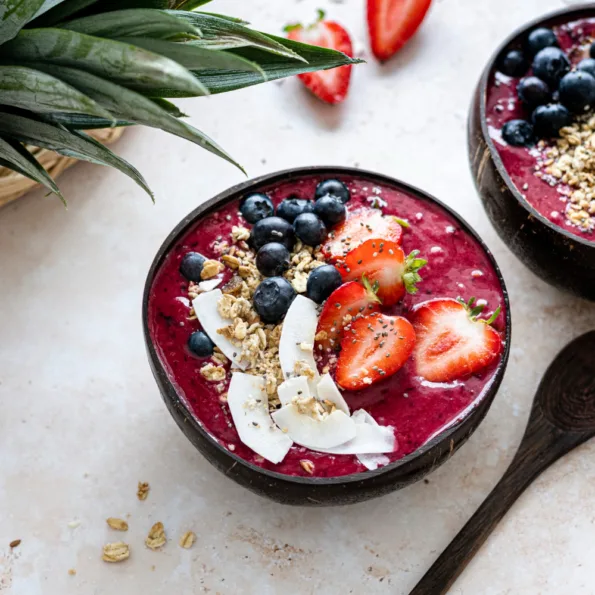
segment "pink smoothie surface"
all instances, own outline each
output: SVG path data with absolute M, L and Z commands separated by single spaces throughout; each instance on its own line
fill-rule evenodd
M 216 240 L 228 238 L 233 225 L 247 225 L 238 213 L 239 201 L 234 201 L 202 219 L 175 244 L 155 276 L 149 298 L 148 318 L 150 334 L 162 364 L 180 396 L 202 426 L 223 446 L 254 465 L 288 475 L 307 475 L 300 465 L 301 460 L 308 459 L 314 463 L 314 476 L 325 477 L 343 476 L 367 470 L 353 455 L 331 455 L 319 453 L 294 445 L 281 463 L 275 465 L 257 455 L 240 441 L 227 406 L 218 393 L 198 372 L 204 361 L 193 356 L 186 347 L 190 334 L 201 327 L 196 320 L 187 320 L 190 307 L 187 298 L 188 283 L 179 272 L 180 260 L 189 251 L 198 251 L 207 257 L 218 258 L 212 246 Z M 456 220 L 435 204 L 388 186 L 376 184 L 366 179 L 338 176 L 350 189 L 352 198 L 348 205 L 350 211 L 370 205 L 369 199 L 379 198 L 388 203 L 383 212 L 409 220 L 412 226 L 403 233 L 403 247 L 406 253 L 418 248 L 429 263 L 422 271 L 423 280 L 416 295 L 408 295 L 388 313 L 406 315 L 415 304 L 436 297 L 474 297 L 488 301 L 486 312 L 501 307 L 502 311 L 494 325 L 504 340 L 506 315 L 503 291 L 496 272 L 481 245 L 460 228 Z M 391 462 L 410 454 L 465 415 L 479 403 L 492 382 L 501 358 L 472 377 L 445 385 L 432 384 L 417 376 L 412 358 L 393 376 L 364 390 L 342 393 L 352 410 L 364 407 L 379 424 L 394 427 L 398 448 L 388 456 Z M 287 197 L 312 198 L 319 178 L 304 175 L 304 178 L 261 188 L 276 204 Z
M 569 191 L 568 186 L 535 176 L 535 166 L 545 160 L 543 151 L 536 148 L 517 147 L 506 144 L 502 139 L 501 131 L 504 124 L 511 119 L 530 119 L 531 115 L 518 98 L 517 93 L 517 86 L 521 79 L 508 77 L 494 69 L 489 77 L 486 102 L 486 116 L 489 134 L 512 181 L 516 188 L 539 213 L 561 228 L 590 241 L 595 241 L 595 233 L 584 231 L 568 222 L 565 215 L 567 197 L 560 193 Z M 567 54 L 574 65 L 589 55 L 589 46 L 595 36 L 595 19 L 583 19 L 554 27 L 560 46 Z M 533 74 L 530 70 L 526 76 Z

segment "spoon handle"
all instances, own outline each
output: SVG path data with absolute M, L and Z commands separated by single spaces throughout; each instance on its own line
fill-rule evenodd
M 526 433 L 516 455 L 502 478 L 471 518 L 412 590 L 409 595 L 441 595 L 446 593 L 488 537 L 497 524 L 526 488 L 537 476 L 568 451 L 585 440 L 581 434 L 570 435 L 560 431 L 547 421 L 539 411 L 534 410 Z

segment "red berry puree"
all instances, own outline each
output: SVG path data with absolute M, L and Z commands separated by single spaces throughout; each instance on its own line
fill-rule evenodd
M 199 221 L 174 247 L 155 276 L 149 300 L 149 330 L 162 364 L 181 397 L 205 429 L 223 446 L 254 465 L 283 474 L 326 477 L 342 476 L 367 470 L 354 455 L 331 455 L 314 452 L 294 444 L 282 462 L 275 465 L 263 459 L 240 441 L 227 405 L 216 390 L 198 371 L 205 361 L 192 355 L 186 346 L 190 334 L 201 328 L 197 320 L 189 320 L 188 283 L 179 272 L 180 261 L 188 251 L 198 251 L 208 258 L 219 258 L 213 247 L 215 241 L 229 238 L 233 225 L 247 225 L 238 213 L 239 201 L 235 201 Z M 493 325 L 504 340 L 506 315 L 503 291 L 497 275 L 481 245 L 460 228 L 457 221 L 435 204 L 386 185 L 379 185 L 362 177 L 337 177 L 348 186 L 352 198 L 347 204 L 349 211 L 379 203 L 384 213 L 404 219 L 412 225 L 403 231 L 402 245 L 406 254 L 417 248 L 429 262 L 420 272 L 423 278 L 415 295 L 408 295 L 387 313 L 406 316 L 415 304 L 437 297 L 473 297 L 487 302 L 486 313 L 503 308 Z M 352 411 L 363 407 L 381 425 L 394 427 L 398 450 L 388 455 L 391 462 L 400 459 L 419 448 L 454 422 L 464 416 L 480 401 L 492 382 L 501 359 L 501 354 L 492 364 L 470 377 L 446 384 L 433 384 L 416 375 L 413 357 L 393 376 L 359 391 L 344 391 L 343 395 Z M 301 179 L 259 189 L 270 197 L 275 205 L 289 196 L 312 199 L 319 178 L 305 176 Z M 529 157 L 522 151 L 506 148 L 514 163 L 525 163 L 529 181 Z M 307 473 L 299 463 L 306 458 L 314 463 L 313 473 Z M 495 89 L 499 94 L 505 89 Z
M 511 146 L 502 140 L 502 128 L 506 122 L 515 119 L 531 120 L 531 114 L 523 105 L 517 95 L 517 86 L 522 78 L 513 78 L 500 73 L 495 66 L 488 82 L 486 109 L 486 116 L 489 134 L 515 187 L 539 213 L 562 229 L 590 241 L 595 241 L 595 234 L 592 229 L 586 229 L 572 223 L 566 216 L 568 196 L 573 190 L 544 172 L 548 165 L 548 157 L 544 154 L 556 141 L 548 141 L 534 147 Z M 595 19 L 585 19 L 553 27 L 561 49 L 565 52 L 573 66 L 589 56 L 589 47 L 595 36 Z M 533 72 L 529 70 L 525 76 L 530 76 Z

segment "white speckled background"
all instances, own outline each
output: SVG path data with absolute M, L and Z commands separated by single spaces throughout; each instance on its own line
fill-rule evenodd
M 511 294 L 514 325 L 512 355 L 503 386 L 487 418 L 465 447 L 425 482 L 370 503 L 335 509 L 296 509 L 273 504 L 240 488 L 211 467 L 182 435 L 165 409 L 147 364 L 141 331 L 140 304 L 145 275 L 156 250 L 170 229 L 197 204 L 243 178 L 235 169 L 182 141 L 151 130 L 129 130 L 117 150 L 144 172 L 159 197 L 155 208 L 131 181 L 117 173 L 83 163 L 61 177 L 61 186 L 71 205 L 66 213 L 57 200 L 37 192 L 0 211 L 0 592 L 7 595 L 217 594 L 405 594 L 464 523 L 505 470 L 520 439 L 538 380 L 562 343 L 595 326 L 595 306 L 559 293 L 529 273 L 497 238 L 479 204 L 467 165 L 465 131 L 467 110 L 477 77 L 493 49 L 512 29 L 540 13 L 573 3 L 551 0 L 436 0 L 422 31 L 391 63 L 381 68 L 373 60 L 355 70 L 351 95 L 345 106 L 329 109 L 307 95 L 294 80 L 207 99 L 182 102 L 195 124 L 213 136 L 246 166 L 252 176 L 296 165 L 323 164 L 358 165 L 401 178 L 442 198 L 476 227 L 498 258 Z M 463 595 L 595 593 L 595 445 L 585 445 L 546 473 L 520 500 L 451 591 Z M 368 57 L 362 0 L 251 1 L 216 0 L 211 9 L 244 16 L 258 26 L 276 32 L 287 20 L 308 20 L 321 5 L 350 29 L 363 55 Z M 100 560 L 102 543 L 122 537 L 133 547 L 130 561 L 109 566 Z M 162 520 L 172 541 L 160 553 L 146 550 L 142 541 L 153 522 Z M 128 534 L 108 532 L 105 517 L 131 514 Z M 198 534 L 198 542 L 189 552 L 178 547 L 179 534 L 189 528 Z M 135 496 L 137 480 L 151 482 L 149 500 L 140 503 Z M 19 537 L 23 543 L 11 553 L 7 543 Z

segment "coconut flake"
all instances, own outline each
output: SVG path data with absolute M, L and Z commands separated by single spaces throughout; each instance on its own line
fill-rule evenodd
M 215 278 L 199 282 L 198 285 L 199 289 L 203 292 L 208 292 L 213 290 L 220 285 L 223 279 L 221 277 Z
M 282 405 L 290 405 L 294 397 L 303 398 L 307 398 L 311 397 L 311 392 L 309 387 L 308 380 L 305 376 L 300 376 L 298 377 L 290 378 L 278 386 L 277 393 L 280 401 Z
M 329 373 L 323 375 L 317 386 L 317 391 L 319 400 L 327 400 L 335 404 L 337 408 L 342 411 L 347 415 L 350 415 L 350 411 L 348 405 L 342 395 Z
M 248 367 L 248 363 L 240 361 L 241 353 L 241 349 L 231 343 L 231 341 L 216 331 L 229 325 L 229 321 L 225 320 L 218 312 L 218 303 L 223 294 L 219 289 L 210 291 L 199 294 L 192 302 L 195 313 L 203 329 L 213 342 L 221 351 L 224 355 L 241 369 L 244 370 Z
M 384 453 L 393 452 L 395 447 L 395 441 L 392 429 L 365 423 L 355 423 L 356 431 L 356 436 L 351 440 L 334 448 L 326 449 L 322 452 L 333 454 L 370 455 L 368 454 L 378 455 Z
M 376 421 L 369 413 L 362 409 L 353 412 L 352 419 L 358 424 L 366 424 L 381 429 L 385 435 L 387 440 L 393 439 L 393 447 L 392 452 L 397 449 L 397 444 L 393 428 L 388 426 L 380 426 Z M 372 454 L 361 454 L 357 455 L 358 460 L 369 470 L 376 470 L 378 467 L 386 465 L 390 462 L 390 459 L 383 454 L 374 453 Z
M 270 462 L 277 464 L 283 460 L 293 443 L 290 437 L 273 424 L 268 408 L 268 401 L 264 378 L 237 372 L 232 374 L 232 376 L 227 396 L 227 402 L 237 431 L 241 441 L 255 452 Z
M 316 387 L 319 377 L 313 351 L 304 351 L 301 345 L 314 345 L 318 318 L 317 308 L 315 302 L 299 294 L 290 306 L 283 323 L 279 346 L 279 358 L 284 378 L 287 379 L 295 376 L 296 363 L 303 362 L 313 371 L 315 378 L 309 381 L 311 393 L 316 396 Z
M 290 436 L 294 442 L 312 450 L 332 448 L 353 439 L 356 434 L 356 423 L 342 411 L 336 410 L 323 419 L 315 419 L 306 414 L 300 413 L 294 404 L 285 406 L 271 414 L 277 425 Z

